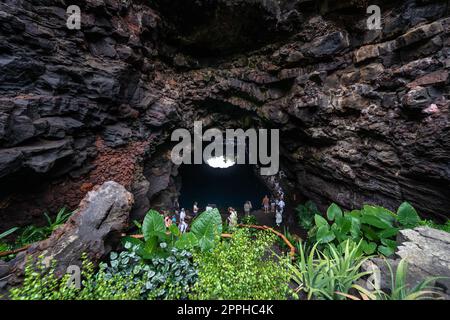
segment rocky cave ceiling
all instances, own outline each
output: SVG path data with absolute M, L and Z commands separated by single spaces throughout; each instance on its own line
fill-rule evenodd
M 402 200 L 409 200 L 424 216 L 447 217 L 450 210 L 450 135 L 449 115 L 450 23 L 448 2 L 420 0 L 396 1 L 371 1 L 381 6 L 383 27 L 380 31 L 366 30 L 367 1 L 255 0 L 159 0 L 151 1 L 89 0 L 71 1 L 82 9 L 82 30 L 69 30 L 66 26 L 66 2 L 61 0 L 7 0 L 0 3 L 0 219 L 2 225 L 30 222 L 46 210 L 55 210 L 63 205 L 74 206 L 95 185 L 111 179 L 121 183 L 136 195 L 135 213 L 139 214 L 155 201 L 165 201 L 177 192 L 177 169 L 168 160 L 168 139 L 173 128 L 192 128 L 193 120 L 202 120 L 205 126 L 236 128 L 263 127 L 281 129 L 281 154 L 286 188 L 316 202 L 322 207 L 333 201 L 349 209 L 368 202 L 395 209 Z

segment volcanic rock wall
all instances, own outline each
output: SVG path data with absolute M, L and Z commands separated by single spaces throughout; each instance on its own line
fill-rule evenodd
M 260 127 L 281 129 L 281 160 L 286 183 L 296 192 L 315 201 L 322 207 L 333 201 L 347 208 L 373 203 L 396 209 L 401 201 L 408 200 L 424 215 L 447 217 L 450 210 L 450 134 L 449 115 L 450 23 L 448 2 L 420 0 L 399 1 L 223 0 L 161 0 L 149 1 L 93 0 L 72 1 L 54 0 L 5 0 L 0 6 L 0 228 L 39 219 L 43 211 L 76 204 L 93 185 L 109 180 L 121 182 L 137 195 L 136 202 L 143 211 L 165 187 L 172 190 L 177 168 L 168 168 L 162 157 L 172 130 L 179 127 L 192 128 L 193 120 L 202 120 L 205 126 L 244 128 Z M 367 30 L 368 4 L 379 4 L 382 14 L 382 30 Z M 68 30 L 66 7 L 77 4 L 82 10 L 81 30 Z M 158 186 L 150 186 L 150 181 L 158 181 Z

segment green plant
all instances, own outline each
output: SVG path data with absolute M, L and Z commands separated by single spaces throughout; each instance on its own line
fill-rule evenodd
M 14 247 L 10 244 L 7 243 L 1 240 L 7 237 L 19 229 L 18 227 L 14 227 L 0 234 L 0 252 L 4 252 L 9 251 L 14 249 Z M 9 258 L 8 256 L 7 258 Z
M 258 225 L 258 223 L 257 218 L 253 215 L 244 215 L 241 220 L 241 224 L 246 225 Z M 252 236 L 256 235 L 257 232 L 259 232 L 255 229 L 249 228 L 249 234 Z
M 298 260 L 295 264 L 288 264 L 292 279 L 298 286 L 296 290 L 297 293 L 303 293 L 307 299 L 343 299 L 342 295 L 337 294 L 337 292 L 348 293 L 354 282 L 362 277 L 369 274 L 369 272 L 360 272 L 360 266 L 369 258 L 361 256 L 358 252 L 362 243 L 356 244 L 352 240 L 347 240 L 338 248 L 331 244 L 327 245 L 327 253 L 317 250 L 319 243 L 314 244 L 308 254 L 304 246 L 299 241 L 298 246 L 299 255 Z
M 433 221 L 429 220 L 424 220 L 420 222 L 421 227 L 422 226 L 427 226 L 436 229 L 444 231 L 450 233 L 450 220 L 449 220 L 444 224 L 438 224 Z
M 196 281 L 197 277 L 197 270 L 195 265 L 192 261 L 192 256 L 190 252 L 184 250 L 182 251 L 172 247 L 169 255 L 164 258 L 156 258 L 149 260 L 142 260 L 136 252 L 137 248 L 128 243 L 126 250 L 119 253 L 111 252 L 109 265 L 105 264 L 102 265 L 106 274 L 106 278 L 111 278 L 117 275 L 129 278 L 134 284 L 145 283 L 141 288 L 140 295 L 142 299 L 186 299 L 190 289 Z
M 223 240 L 211 251 L 194 253 L 194 260 L 198 266 L 198 281 L 194 286 L 189 298 L 206 300 L 211 299 L 286 299 L 292 293 L 288 286 L 289 275 L 286 266 L 287 258 L 280 258 L 270 253 L 270 249 L 275 241 L 274 235 L 266 231 L 261 231 L 257 233 L 256 237 L 252 237 L 247 229 L 240 229 L 235 232 L 230 240 Z
M 299 225 L 304 229 L 308 230 L 312 228 L 314 225 L 314 218 L 315 214 L 320 215 L 320 213 L 317 208 L 317 207 L 314 202 L 310 201 L 308 201 L 303 205 L 301 204 L 295 209 L 297 213 L 298 221 Z
M 12 228 L 0 234 L 0 240 L 4 239 L 5 238 L 13 233 L 19 229 L 18 227 L 13 227 L 15 228 Z
M 20 247 L 39 241 L 43 240 L 47 238 L 60 226 L 65 223 L 68 219 L 73 213 L 71 212 L 66 212 L 66 208 L 61 208 L 53 221 L 47 213 L 43 213 L 47 222 L 47 225 L 40 227 L 41 226 L 30 225 L 23 228 L 20 233 L 16 240 L 16 246 Z
M 9 297 L 13 300 L 133 300 L 139 298 L 140 292 L 144 282 L 132 282 L 130 277 L 119 275 L 108 276 L 102 268 L 95 274 L 95 266 L 84 257 L 81 270 L 82 282 L 82 287 L 79 289 L 73 286 L 68 285 L 69 275 L 58 278 L 55 274 L 55 262 L 53 261 L 50 267 L 46 267 L 43 261 L 43 257 L 40 257 L 36 263 L 28 262 L 25 269 L 25 277 L 23 286 L 11 289 Z
M 432 278 L 428 278 L 420 282 L 413 287 L 408 286 L 407 282 L 408 266 L 406 260 L 402 259 L 399 263 L 396 270 L 395 275 L 392 268 L 389 263 L 386 262 L 390 273 L 391 285 L 389 293 L 383 292 L 381 289 L 370 291 L 356 284 L 351 287 L 355 288 L 358 292 L 363 300 L 409 300 L 432 299 L 436 299 L 441 297 L 441 293 L 437 289 L 429 285 L 437 279 L 437 277 Z M 361 300 L 354 295 L 342 294 L 344 296 L 354 300 Z
M 194 220 L 191 226 L 191 231 L 181 234 L 176 225 L 172 225 L 168 228 L 166 228 L 163 217 L 156 210 L 150 210 L 145 217 L 141 230 L 144 237 L 144 241 L 131 237 L 125 237 L 124 242 L 129 242 L 138 249 L 135 251 L 144 259 L 150 260 L 154 258 L 163 258 L 168 256 L 172 247 L 182 250 L 190 250 L 198 247 L 202 251 L 206 251 L 213 248 L 217 239 L 222 232 L 222 220 L 218 210 L 214 209 L 202 213 Z
M 241 220 L 241 224 L 248 225 L 258 225 L 258 223 L 256 217 L 253 215 L 245 215 Z
M 396 214 L 380 206 L 364 205 L 361 210 L 354 210 L 350 212 L 343 212 L 341 208 L 335 204 L 331 204 L 327 211 L 327 217 L 331 224 L 323 217 L 316 214 L 314 218 L 315 225 L 308 233 L 310 237 L 322 244 L 330 243 L 332 242 L 338 244 L 348 239 L 358 242 L 361 240 L 360 250 L 369 255 L 377 252 L 385 256 L 389 256 L 395 252 L 396 246 L 395 237 L 401 228 L 409 228 L 415 226 L 420 222 L 420 218 L 414 208 L 409 203 L 405 202 L 399 206 Z
M 292 244 L 294 244 L 298 242 L 299 241 L 299 237 L 290 233 L 287 229 L 288 228 L 284 227 L 284 231 L 283 233 L 287 240 Z M 288 246 L 281 237 L 277 237 L 277 243 L 279 247 L 283 250 L 289 250 L 290 248 Z

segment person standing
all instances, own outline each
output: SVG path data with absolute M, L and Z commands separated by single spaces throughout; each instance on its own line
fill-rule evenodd
M 250 212 L 252 208 L 251 202 L 250 201 L 246 201 L 244 205 L 244 211 L 245 215 L 250 215 Z
M 271 213 L 275 213 L 276 209 L 276 199 L 274 198 L 272 198 L 271 203 Z
M 237 225 L 238 220 L 237 213 L 235 209 L 229 206 L 228 211 L 230 215 L 228 218 L 229 226 L 232 228 L 236 227 Z
M 168 228 L 172 225 L 172 221 L 170 217 L 168 216 L 170 215 L 165 215 L 164 220 L 166 228 Z
M 196 217 L 198 213 L 199 209 L 198 207 L 198 203 L 196 202 L 194 202 L 193 207 L 193 216 Z
M 279 206 L 280 205 L 276 206 L 276 214 L 275 216 L 276 220 L 276 224 L 279 228 L 282 223 L 283 218 L 282 213 L 281 207 Z
M 185 210 L 186 209 L 182 208 L 180 214 L 180 223 L 184 222 L 185 220 L 186 215 Z
M 179 200 L 175 198 L 173 202 L 173 210 L 175 211 L 179 211 L 180 206 L 178 201 Z
M 264 213 L 269 213 L 269 207 L 270 201 L 268 196 L 266 194 L 262 201 L 262 204 L 264 209 Z
M 179 227 L 179 229 L 181 233 L 185 233 L 187 231 L 188 225 L 185 221 L 181 221 L 183 222 L 180 222 Z
M 282 197 L 281 197 L 278 203 L 279 208 L 280 206 L 281 214 L 283 214 L 285 206 L 285 203 Z

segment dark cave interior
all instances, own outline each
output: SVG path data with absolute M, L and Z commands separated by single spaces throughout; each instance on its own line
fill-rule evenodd
M 243 210 L 244 202 L 248 200 L 252 202 L 254 209 L 258 209 L 262 198 L 266 195 L 270 195 L 270 192 L 264 183 L 257 177 L 252 165 L 235 165 L 228 168 L 214 168 L 206 164 L 182 165 L 179 170 L 182 182 L 182 186 L 180 192 L 180 206 L 185 208 L 191 210 L 194 202 L 198 202 L 201 211 L 209 204 L 214 204 L 222 211 L 231 206 L 239 211 Z

